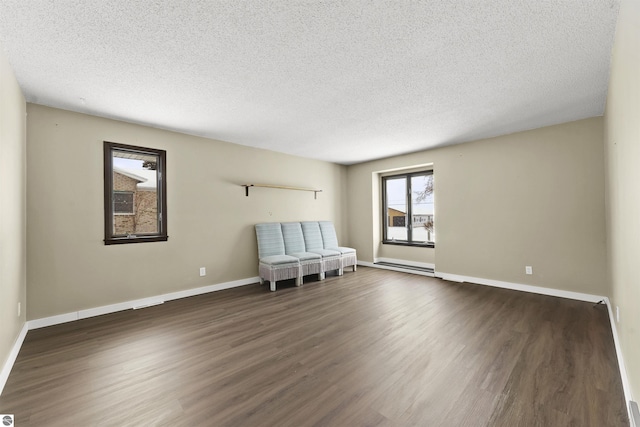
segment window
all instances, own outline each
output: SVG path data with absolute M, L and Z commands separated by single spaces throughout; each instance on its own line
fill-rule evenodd
M 166 151 L 120 144 L 104 141 L 104 201 L 105 223 L 105 244 L 109 245 L 113 244 L 167 241 L 166 176 Z
M 134 192 L 114 191 L 114 214 L 134 214 L 133 208 L 134 198 Z
M 383 209 L 383 243 L 393 244 L 434 247 L 435 240 L 434 223 L 433 172 L 429 171 L 382 177 Z

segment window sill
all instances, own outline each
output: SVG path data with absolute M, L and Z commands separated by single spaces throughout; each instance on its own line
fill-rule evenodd
M 169 236 L 152 235 L 147 237 L 143 236 L 138 236 L 129 238 L 125 236 L 123 237 L 116 237 L 104 240 L 104 244 L 107 245 L 124 244 L 135 243 L 156 242 L 167 241 Z
M 435 243 L 416 243 L 410 242 L 396 241 L 392 241 L 386 240 L 388 241 L 382 241 L 382 244 L 385 244 L 403 246 L 420 247 L 427 248 L 435 248 Z

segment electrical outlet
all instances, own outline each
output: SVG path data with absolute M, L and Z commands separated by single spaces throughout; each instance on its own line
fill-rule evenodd
M 205 267 L 201 267 L 199 273 L 201 277 L 204 276 L 206 276 L 206 269 Z
M 531 275 L 533 274 L 532 271 L 532 266 L 526 266 L 525 268 L 525 272 L 527 275 Z
M 616 306 L 616 322 L 619 323 L 620 321 L 620 311 L 619 306 Z
M 17 313 L 18 311 L 18 317 L 20 317 L 21 313 L 21 302 L 18 302 Z

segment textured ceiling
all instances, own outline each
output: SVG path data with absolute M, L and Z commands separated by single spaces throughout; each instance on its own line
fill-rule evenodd
M 0 40 L 28 101 L 317 159 L 347 164 L 585 118 L 603 115 L 608 82 L 609 62 L 620 0 L 424 0 L 420 1 L 310 0 L 153 1 L 97 0 L 1 0 L 0 5 Z

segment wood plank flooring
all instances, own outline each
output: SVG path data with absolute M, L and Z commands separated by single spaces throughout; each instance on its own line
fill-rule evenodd
M 0 413 L 15 413 L 16 426 L 560 426 L 627 426 L 625 406 L 606 306 L 469 284 L 453 283 L 416 275 L 362 267 L 341 277 L 335 276 L 297 288 L 287 281 L 274 294 L 258 284 L 175 301 L 140 310 L 121 312 L 29 332 L 0 399 Z

